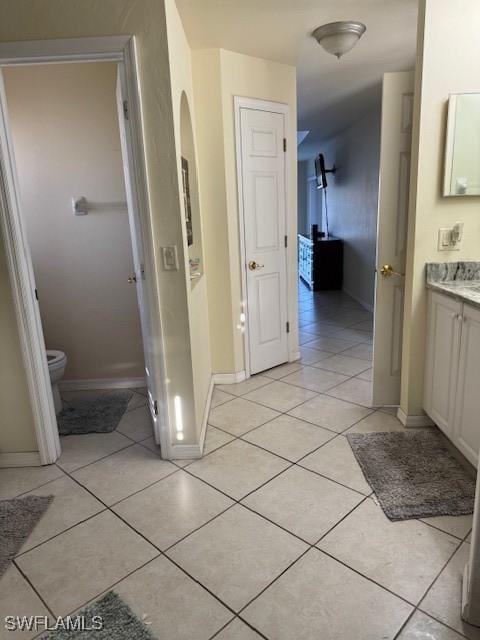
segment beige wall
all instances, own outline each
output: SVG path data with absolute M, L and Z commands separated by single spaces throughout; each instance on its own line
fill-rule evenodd
M 71 198 L 84 195 L 90 203 L 120 203 L 126 200 L 115 97 L 116 85 L 116 63 L 111 63 L 11 66 L 3 71 L 25 222 L 39 296 L 43 329 L 47 348 L 65 351 L 68 359 L 65 380 L 144 377 L 143 349 L 135 287 L 128 284 L 127 277 L 134 270 L 127 210 L 118 206 L 90 212 L 85 216 L 73 216 Z
M 198 160 L 201 190 L 201 207 L 204 214 L 205 259 L 207 264 L 210 329 L 212 353 L 212 368 L 215 373 L 231 373 L 243 371 L 245 367 L 243 337 L 240 321 L 242 310 L 241 267 L 234 117 L 234 95 L 286 103 L 290 108 L 288 143 L 289 174 L 288 179 L 288 232 L 290 239 L 288 258 L 290 268 L 289 277 L 289 288 L 292 298 L 296 298 L 297 169 L 296 164 L 296 73 L 293 67 L 224 50 L 202 50 L 193 52 L 193 71 L 198 140 Z M 298 332 L 296 315 L 290 318 L 292 342 L 296 343 Z
M 0 234 L 0 326 L 1 330 L 0 341 L 0 454 L 6 452 L 14 452 L 37 451 L 37 446 L 34 431 L 27 384 L 24 372 L 21 351 L 14 312 L 9 279 Z
M 480 66 L 480 14 L 477 0 L 458 0 L 454 4 L 448 0 L 421 0 L 420 7 L 413 138 L 405 303 L 401 406 L 407 415 L 419 415 L 422 411 L 426 309 L 425 262 L 435 261 L 480 260 L 480 201 L 478 197 L 456 198 L 441 197 L 443 181 L 443 161 L 447 102 L 449 93 L 480 92 L 479 72 Z M 462 250 L 451 252 L 437 252 L 437 236 L 439 227 L 452 226 L 457 220 L 465 223 Z
M 164 361 L 167 384 L 166 405 L 171 416 L 175 415 L 175 396 L 181 398 L 184 427 L 184 444 L 194 443 L 197 439 L 193 387 L 192 360 L 190 344 L 186 273 L 183 252 L 182 223 L 179 202 L 177 165 L 175 161 L 175 147 L 164 4 L 156 0 L 90 0 L 74 3 L 61 0 L 17 0 L 13 3 L 1 3 L 0 8 L 0 42 L 116 35 L 132 35 L 136 37 L 147 171 L 152 228 L 152 244 L 156 258 L 155 271 L 151 275 L 154 280 L 165 345 Z M 23 409 L 25 378 L 20 371 L 13 375 L 4 362 L 0 361 L 0 375 L 12 375 L 11 388 L 20 390 L 10 395 L 8 402 L 8 417 Z M 164 271 L 159 258 L 161 245 L 177 245 L 181 264 L 179 271 Z M 13 315 L 9 313 L 1 318 L 0 337 L 11 336 L 14 329 Z M 0 425 L 6 421 L 7 408 L 0 406 Z M 172 442 L 176 443 L 172 433 Z
M 195 139 L 194 101 L 191 60 L 191 53 L 174 0 L 165 0 L 170 63 L 171 85 L 178 179 L 181 185 L 181 157 L 183 156 L 189 161 L 189 167 L 194 241 L 191 247 L 187 248 L 186 229 L 183 224 L 183 239 L 186 271 L 189 272 L 188 257 L 200 257 L 204 263 L 202 219 L 199 198 L 199 178 L 197 170 L 197 157 Z M 194 395 L 197 438 L 200 434 L 211 382 L 212 372 L 211 362 L 206 273 L 200 279 L 192 281 L 187 287 Z M 180 195 L 180 204 L 184 215 L 183 196 Z M 206 264 L 201 264 L 200 271 L 206 271 Z
M 327 174 L 328 185 L 327 192 L 330 233 L 344 241 L 344 275 L 343 284 L 344 290 L 368 308 L 373 308 L 374 296 L 379 167 L 380 123 L 380 106 L 375 109 L 324 144 L 320 150 L 324 154 L 327 168 L 335 165 L 339 168 L 335 175 Z

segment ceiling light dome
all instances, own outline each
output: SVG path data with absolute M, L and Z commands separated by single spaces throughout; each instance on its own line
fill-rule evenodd
M 323 25 L 315 29 L 312 34 L 321 46 L 329 53 L 336 56 L 338 59 L 353 48 L 366 30 L 366 26 L 362 23 L 354 21 L 340 21 Z

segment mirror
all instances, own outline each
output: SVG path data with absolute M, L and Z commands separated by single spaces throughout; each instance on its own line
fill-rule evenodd
M 454 94 L 449 97 L 444 181 L 443 196 L 480 196 L 480 94 L 470 93 L 468 94 Z

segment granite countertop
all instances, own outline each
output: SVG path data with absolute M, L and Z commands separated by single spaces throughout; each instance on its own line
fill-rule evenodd
M 480 262 L 468 261 L 470 262 L 434 263 L 427 263 L 426 268 L 426 284 L 427 288 L 444 294 L 475 307 L 480 308 Z

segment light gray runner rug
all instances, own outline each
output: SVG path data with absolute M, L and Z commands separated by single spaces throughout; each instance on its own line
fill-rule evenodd
M 132 397 L 132 392 L 127 390 L 118 390 L 92 397 L 85 397 L 69 402 L 69 406 L 62 409 L 57 418 L 58 427 L 60 435 L 67 435 L 93 433 L 106 433 L 115 430 L 127 408 L 129 402 Z
M 447 515 L 457 516 L 473 513 L 475 490 L 475 479 L 457 459 L 449 449 L 445 438 L 438 429 L 428 428 L 401 432 L 348 434 L 347 438 L 355 456 L 387 517 L 391 520 L 402 520 Z
M 0 577 L 4 573 L 10 563 L 20 549 L 22 545 L 44 513 L 53 499 L 53 496 L 26 496 L 26 497 L 0 501 Z
M 84 629 L 56 629 L 41 636 L 41 640 L 156 640 L 147 627 L 136 617 L 126 603 L 114 592 L 110 591 L 100 599 L 77 613 L 72 615 L 73 623 L 79 620 L 83 624 Z M 102 628 L 98 629 L 86 628 L 96 626 L 101 618 Z

